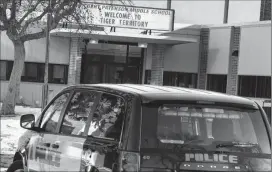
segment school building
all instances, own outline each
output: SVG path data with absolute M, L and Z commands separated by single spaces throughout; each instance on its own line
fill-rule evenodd
M 122 6 L 109 4 L 91 3 L 89 7 L 98 20 L 91 21 L 96 25 L 91 32 L 87 31 L 77 31 L 71 28 L 69 24 L 65 27 L 61 27 L 52 31 L 50 39 L 49 76 L 49 93 L 50 99 L 67 85 L 78 84 L 109 83 L 132 83 L 166 85 L 203 89 L 247 97 L 262 101 L 271 97 L 271 1 L 267 0 L 251 1 L 230 1 L 226 9 L 224 1 L 172 1 L 168 0 L 152 1 L 141 1 L 135 0 L 133 6 Z M 41 107 L 42 98 L 42 88 L 44 80 L 45 49 L 45 39 L 29 41 L 25 43 L 26 57 L 18 103 Z M 1 102 L 6 94 L 9 79 L 13 64 L 13 45 L 4 32 L 1 32 L 0 80 L 1 96 Z M 228 23 L 224 24 L 227 8 Z

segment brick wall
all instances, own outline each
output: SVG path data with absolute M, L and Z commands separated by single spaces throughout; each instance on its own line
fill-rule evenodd
M 207 71 L 207 64 L 208 56 L 209 40 L 210 30 L 207 28 L 202 28 L 200 34 L 200 44 L 199 53 L 199 64 L 198 79 L 198 83 L 197 85 L 199 89 L 206 89 Z
M 260 15 L 260 21 L 271 20 L 271 0 L 261 0 L 261 4 Z
M 81 39 L 77 37 L 72 37 L 70 43 L 70 55 L 69 66 L 68 81 L 68 85 L 80 84 L 80 79 L 81 65 L 82 51 L 80 47 L 81 43 L 80 41 Z
M 239 55 L 240 37 L 240 27 L 232 27 L 231 31 L 230 48 L 229 64 L 228 69 L 227 84 L 226 93 L 229 94 L 233 95 L 237 95 L 238 79 L 238 71 Z
M 152 49 L 152 57 L 151 74 L 151 84 L 154 85 L 163 85 L 163 79 L 164 61 L 164 56 L 167 46 L 168 45 L 154 44 L 147 45 L 149 46 L 147 47 Z

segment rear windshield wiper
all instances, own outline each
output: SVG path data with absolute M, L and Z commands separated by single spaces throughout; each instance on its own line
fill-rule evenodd
M 250 147 L 255 147 L 259 145 L 257 143 L 253 143 L 247 142 L 248 143 L 238 142 L 227 142 L 225 143 L 221 143 L 216 145 L 216 148 L 229 147 L 241 147 L 243 148 L 248 147 L 252 148 Z

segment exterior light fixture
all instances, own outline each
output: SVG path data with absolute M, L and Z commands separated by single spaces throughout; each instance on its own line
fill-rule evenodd
M 98 44 L 98 40 L 96 39 L 92 39 L 88 42 L 91 44 Z
M 149 44 L 145 43 L 138 43 L 138 47 L 141 48 L 147 48 L 147 45 Z

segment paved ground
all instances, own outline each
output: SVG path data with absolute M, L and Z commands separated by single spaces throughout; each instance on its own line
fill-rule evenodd
M 1 172 L 6 171 L 6 170 L 12 162 L 14 154 L 16 150 L 18 144 L 18 140 L 19 138 L 26 130 L 20 127 L 20 116 L 24 114 L 38 114 L 40 113 L 40 109 L 36 108 L 24 107 L 20 106 L 16 106 L 15 110 L 16 112 L 16 116 L 3 117 L 3 116 L 0 117 L 1 127 L 1 131 L 0 136 L 1 143 L 0 148 L 1 146 L 0 159 L 0 168 Z M 0 110 L 1 108 L 1 103 L 0 105 Z
M 6 172 L 7 168 L 4 168 L 0 167 L 0 172 Z

